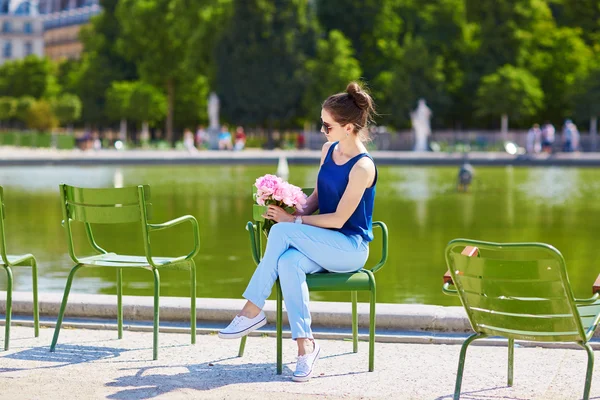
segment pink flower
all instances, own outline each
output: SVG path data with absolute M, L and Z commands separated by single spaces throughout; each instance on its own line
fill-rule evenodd
M 256 189 L 257 187 L 256 200 L 257 204 L 265 206 L 268 201 L 274 201 L 276 205 L 283 207 L 289 207 L 294 208 L 299 211 L 302 211 L 306 203 L 306 196 L 299 187 L 292 185 L 278 177 L 273 175 L 268 174 L 257 179 L 255 183 Z
M 262 197 L 265 195 L 272 195 L 275 191 L 283 182 L 280 178 L 274 175 L 268 174 L 262 177 L 258 178 L 255 183 L 257 190 L 257 196 Z

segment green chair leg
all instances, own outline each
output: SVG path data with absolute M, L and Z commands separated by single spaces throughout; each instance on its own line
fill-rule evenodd
M 190 294 L 191 308 L 190 306 L 191 312 L 190 319 L 191 319 L 190 323 L 191 331 L 191 344 L 196 344 L 196 327 L 197 323 L 196 300 L 196 267 L 194 262 L 192 259 L 190 270 L 190 280 L 191 278 L 190 287 Z
M 514 354 L 514 339 L 509 339 L 508 342 L 508 380 L 507 384 L 509 387 L 513 385 L 513 376 Z
M 69 294 L 74 276 L 77 270 L 83 266 L 80 264 L 74 267 L 69 274 L 65 288 L 62 301 L 61 306 L 57 320 L 54 334 L 50 349 L 51 352 L 54 352 L 56 346 L 60 331 Z
M 277 374 L 280 375 L 282 374 L 282 305 L 282 299 L 283 297 L 279 281 L 278 279 L 276 284 L 277 290 L 277 299 L 276 297 L 277 304 L 277 308 L 276 310 L 277 314 L 276 318 L 277 352 Z
M 588 358 L 587 370 L 586 375 L 586 380 L 584 390 L 583 400 L 589 400 L 591 386 L 593 373 L 594 363 L 594 355 L 593 350 L 589 344 L 590 343 L 577 343 L 586 350 Z
M 155 268 L 153 269 L 154 277 L 154 315 L 153 338 L 153 360 L 158 360 L 158 342 L 159 320 L 159 307 L 160 285 L 160 278 L 159 271 Z
M 12 296 L 13 278 L 12 269 L 8 266 L 4 266 L 7 274 L 7 286 L 6 309 L 5 332 L 4 350 L 6 351 L 9 350 L 10 334 L 11 319 L 12 311 Z
M 357 291 L 351 291 L 352 305 L 352 322 L 353 344 L 353 352 L 356 353 L 358 352 L 358 327 L 357 304 Z
M 39 337 L 39 309 L 38 286 L 38 282 L 37 261 L 32 257 L 32 275 L 33 297 L 33 302 L 34 324 L 34 331 L 35 337 Z
M 467 348 L 473 341 L 484 336 L 477 333 L 468 337 L 462 345 L 460 355 L 456 381 L 454 397 L 454 400 L 460 400 L 460 394 L 465 360 Z
M 248 336 L 245 336 L 241 338 L 238 354 L 238 357 L 243 357 L 244 354 L 247 337 Z
M 370 311 L 369 344 L 369 372 L 374 372 L 375 341 L 376 317 L 376 287 L 374 278 L 371 274 L 371 283 L 372 285 L 370 293 Z
M 123 318 L 122 295 L 122 268 L 117 268 L 117 309 L 118 331 L 118 339 L 122 339 L 123 335 Z

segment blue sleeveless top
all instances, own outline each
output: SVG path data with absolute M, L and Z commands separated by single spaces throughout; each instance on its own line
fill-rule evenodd
M 334 142 L 330 147 L 318 174 L 317 186 L 318 194 L 319 211 L 321 214 L 334 213 L 344 193 L 348 184 L 350 172 L 355 164 L 362 158 L 367 157 L 372 158 L 368 153 L 362 153 L 357 155 L 342 165 L 336 164 L 333 160 L 332 154 L 334 149 L 338 142 Z M 377 179 L 377 169 L 373 185 L 366 189 L 356 209 L 352 215 L 338 231 L 347 235 L 360 235 L 364 241 L 369 242 L 373 240 L 372 225 L 372 215 L 374 206 L 375 186 Z

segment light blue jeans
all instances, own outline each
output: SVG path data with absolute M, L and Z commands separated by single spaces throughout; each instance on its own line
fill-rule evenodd
M 360 270 L 366 262 L 369 252 L 368 242 L 364 241 L 360 235 L 348 236 L 338 231 L 300 224 L 282 222 L 276 224 L 271 228 L 264 255 L 242 296 L 262 309 L 271 292 L 275 281 L 279 277 L 292 333 L 292 338 L 313 338 L 311 327 L 311 318 L 309 308 L 309 293 L 305 275 L 326 271 L 338 273 L 348 273 Z

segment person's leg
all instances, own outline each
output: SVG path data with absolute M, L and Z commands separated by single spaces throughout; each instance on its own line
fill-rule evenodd
M 311 317 L 309 307 L 309 293 L 306 281 L 306 275 L 313 273 L 324 271 L 322 267 L 314 262 L 294 248 L 290 248 L 279 258 L 278 267 L 278 272 L 287 312 L 293 339 L 297 341 L 298 349 L 298 355 L 303 355 L 312 352 L 313 346 L 312 341 L 313 337 L 311 329 Z
M 291 247 L 293 247 L 319 265 L 332 272 L 352 272 L 362 268 L 368 256 L 368 247 L 337 231 L 305 225 L 290 223 L 277 223 L 271 228 L 264 255 L 249 283 L 243 295 L 248 301 L 236 318 L 222 333 L 226 335 L 230 332 L 241 332 L 242 330 L 232 326 L 237 319 L 241 320 L 236 325 L 244 327 L 252 327 L 254 323 L 261 323 L 265 316 L 261 311 L 267 299 L 278 276 L 277 265 L 282 254 Z M 230 337 L 235 337 L 238 333 L 233 333 Z

